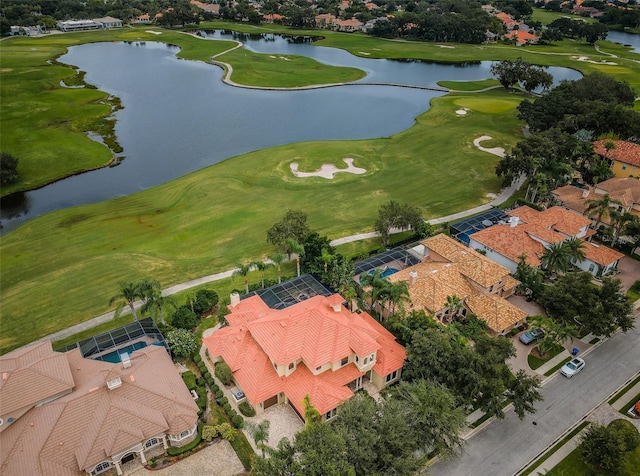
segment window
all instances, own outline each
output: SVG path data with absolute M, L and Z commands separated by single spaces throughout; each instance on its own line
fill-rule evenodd
M 489 293 L 492 293 L 494 289 L 494 285 L 491 285 L 489 289 Z
M 106 470 L 110 468 L 111 467 L 111 463 L 109 461 L 105 461 L 100 463 L 95 467 L 94 472 L 97 474 Z
M 627 164 L 622 164 L 622 170 L 626 170 L 627 168 Z
M 151 438 L 145 443 L 145 447 L 148 448 L 150 448 L 158 444 L 159 442 L 157 438 Z
M 186 430 L 180 433 L 180 439 L 182 439 L 188 437 L 190 434 L 191 433 L 190 430 Z
M 293 362 L 289 364 L 288 369 L 291 370 L 295 368 L 295 362 Z
M 357 354 L 355 357 L 355 363 L 357 363 L 358 365 L 360 358 L 359 360 L 359 356 Z
M 364 358 L 364 365 L 367 365 L 369 362 L 369 356 L 368 356 Z
M 592 264 L 590 264 L 589 268 L 589 272 L 593 272 L 595 270 L 595 266 L 592 262 Z
M 341 360 L 341 366 L 344 366 L 348 364 L 349 362 L 349 357 L 346 357 Z
M 334 409 L 330 411 L 325 414 L 325 419 L 328 420 L 332 419 L 333 418 L 337 415 L 337 410 L 335 407 Z
M 386 376 L 386 381 L 387 383 L 391 381 L 396 379 L 398 376 L 398 370 L 397 370 Z
M 318 368 L 317 366 L 315 370 L 316 372 L 321 370 L 322 368 L 322 366 L 318 366 Z

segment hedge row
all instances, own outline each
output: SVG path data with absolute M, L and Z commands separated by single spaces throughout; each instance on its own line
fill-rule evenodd
M 198 446 L 202 440 L 202 424 L 198 422 L 197 434 L 195 439 L 191 442 L 183 446 L 179 447 L 169 447 L 167 450 L 167 454 L 170 456 L 177 456 L 183 454 L 192 450 Z

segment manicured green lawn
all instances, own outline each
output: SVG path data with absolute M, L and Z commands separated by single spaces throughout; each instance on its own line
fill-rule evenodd
M 585 463 L 579 449 L 574 449 L 566 458 L 550 471 L 545 474 L 549 476 L 624 476 L 617 474 L 615 475 L 607 471 L 595 471 Z M 640 468 L 640 446 L 633 451 L 627 454 L 625 465 L 625 475 L 631 476 L 638 474 L 638 468 Z
M 129 28 L 121 30 L 97 31 L 51 35 L 39 38 L 14 37 L 0 42 L 2 64 L 0 85 L 2 150 L 19 158 L 20 180 L 14 184 L 2 187 L 1 194 L 6 195 L 17 191 L 33 189 L 67 176 L 107 165 L 113 158 L 112 152 L 102 145 L 87 138 L 86 133 L 92 131 L 107 135 L 113 132 L 113 121 L 107 119 L 112 110 L 106 93 L 90 88 L 66 88 L 61 86 L 61 80 L 68 84 L 84 84 L 74 69 L 60 63 L 49 62 L 65 53 L 69 47 L 83 43 L 107 41 L 157 41 L 180 45 L 181 51 L 176 55 L 181 58 L 208 61 L 211 57 L 234 47 L 236 43 L 231 41 L 209 40 L 176 31 L 160 30 L 156 28 Z M 357 69 L 328 66 L 306 57 L 281 56 L 277 59 L 243 50 L 219 57 L 223 61 L 237 64 L 231 79 L 241 84 L 286 87 L 296 87 L 322 83 L 333 83 L 361 79 L 366 73 Z M 162 31 L 158 36 L 146 30 Z
M 508 148 L 520 139 L 522 124 L 516 120 L 515 108 L 524 96 L 498 89 L 476 94 L 459 92 L 433 100 L 431 110 L 417 118 L 414 127 L 392 137 L 361 141 L 340 141 L 291 144 L 238 157 L 140 193 L 102 203 L 54 212 L 29 222 L 3 237 L 0 247 L 2 294 L 0 313 L 0 348 L 3 352 L 107 311 L 108 297 L 115 294 L 118 281 L 147 276 L 157 279 L 165 286 L 232 268 L 238 262 L 259 259 L 273 252 L 265 240 L 266 230 L 290 208 L 307 211 L 311 227 L 333 238 L 371 229 L 379 206 L 390 199 L 412 203 L 428 218 L 454 213 L 488 201 L 487 193 L 501 189 L 494 172 L 498 158 L 474 149 L 472 139 L 487 134 L 495 137 L 491 144 Z M 60 89 L 58 81 L 72 74 L 72 69 L 46 65 L 47 59 L 59 56 L 68 46 L 90 41 L 164 41 L 182 46 L 179 56 L 203 61 L 230 48 L 236 43 L 211 41 L 165 29 L 160 36 L 147 33 L 144 28 L 117 31 L 54 35 L 39 39 L 17 38 L 0 43 L 1 52 L 11 71 L 2 70 L 2 139 L 21 160 L 24 181 L 3 193 L 41 184 L 60 176 L 63 156 L 83 157 L 93 167 L 109 161 L 110 154 L 84 137 L 83 130 L 91 130 L 108 112 L 108 105 L 92 104 L 105 96 L 92 89 Z M 640 87 L 640 65 L 620 56 L 613 67 L 577 61 L 572 57 L 582 55 L 598 60 L 609 59 L 584 43 L 565 41 L 554 46 L 518 48 L 500 45 L 447 45 L 454 48 L 442 48 L 435 44 L 390 41 L 365 36 L 322 32 L 325 38 L 317 44 L 344 48 L 357 55 L 372 57 L 411 58 L 449 62 L 523 58 L 534 63 L 574 67 L 584 72 L 603 70 Z M 265 84 L 294 86 L 321 81 L 331 83 L 359 74 L 358 70 L 325 66 L 295 57 L 275 62 L 266 55 L 245 55 L 238 50 L 219 57 L 234 64 L 233 81 L 253 82 L 257 70 Z M 288 167 L 295 160 L 302 170 L 315 169 L 325 163 L 341 164 L 344 157 L 351 157 L 369 172 L 361 176 L 341 174 L 331 181 L 320 178 L 296 179 Z M 243 24 L 237 30 L 297 32 L 278 26 L 253 28 Z M 297 61 L 294 82 L 280 70 Z M 26 138 L 52 133 L 30 145 Z M 465 117 L 454 114 L 461 106 L 470 109 Z M 41 88 L 49 88 L 56 100 L 48 100 Z M 229 28 L 229 24 L 214 21 L 210 26 Z M 32 95 L 45 104 L 28 103 Z M 51 153 L 47 162 L 40 156 Z M 31 107 L 21 108 L 22 100 Z M 40 166 L 53 164 L 50 170 Z
M 544 25 L 548 24 L 559 18 L 568 17 L 575 20 L 583 20 L 589 23 L 593 23 L 597 21 L 597 20 L 591 18 L 576 16 L 578 15 L 570 15 L 565 13 L 559 12 L 555 12 L 538 8 L 533 8 L 532 20 L 540 22 Z
M 443 216 L 490 200 L 487 194 L 501 188 L 494 171 L 498 158 L 473 148 L 472 139 L 485 134 L 493 135 L 495 142 L 508 147 L 517 141 L 522 127 L 515 117 L 515 108 L 522 96 L 497 90 L 472 96 L 474 106 L 465 117 L 456 116 L 457 101 L 468 97 L 467 92 L 434 99 L 432 109 L 418 118 L 413 128 L 389 138 L 363 141 L 341 141 L 292 144 L 237 157 L 144 192 L 101 203 L 59 211 L 37 218 L 2 237 L 0 251 L 3 304 L 0 310 L 0 347 L 5 351 L 107 311 L 108 298 L 115 294 L 118 281 L 149 275 L 166 286 L 234 267 L 235 263 L 259 259 L 274 251 L 266 242 L 266 230 L 292 206 L 308 213 L 310 226 L 333 238 L 372 229 L 379 205 L 391 199 L 416 204 L 426 217 Z M 320 178 L 297 179 L 291 174 L 289 164 L 297 160 L 302 170 L 315 169 L 324 163 L 340 163 L 343 157 L 355 158 L 355 165 L 368 169 L 365 175 L 338 174 L 333 181 Z M 497 113 L 483 112 L 494 102 L 511 102 L 513 109 Z
M 500 84 L 498 80 L 492 79 L 485 79 L 487 80 L 473 81 L 438 81 L 438 85 L 447 88 L 457 91 L 476 91 L 491 87 L 499 86 Z
M 529 367 L 534 370 L 540 367 L 563 351 L 565 348 L 559 345 L 556 345 L 544 358 L 540 358 L 532 353 L 529 353 L 527 358 Z

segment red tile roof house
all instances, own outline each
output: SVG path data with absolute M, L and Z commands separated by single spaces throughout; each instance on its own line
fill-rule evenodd
M 148 457 L 163 453 L 168 446 L 181 446 L 193 440 L 197 433 L 198 408 L 164 348 L 155 345 L 136 351 L 129 360 L 116 364 L 83 358 L 78 348 L 64 353 L 53 351 L 49 341 L 16 350 L 0 357 L 0 474 L 5 476 L 44 475 L 51 476 L 96 475 L 115 468 L 118 475 L 122 474 L 121 463 L 136 456 L 144 464 Z
M 506 213 L 511 216 L 509 224 L 495 225 L 470 235 L 469 247 L 484 251 L 487 257 L 507 268 L 514 274 L 522 254 L 526 255 L 526 261 L 530 266 L 537 267 L 541 264 L 540 260 L 549 245 L 562 242 L 570 238 L 588 239 L 595 232 L 589 228 L 592 220 L 572 211 L 558 206 L 550 208 L 541 212 L 527 206 L 523 206 Z M 603 245 L 583 241 L 585 258 L 582 262 L 573 262 L 575 266 L 598 277 L 608 273 L 617 268 L 618 262 L 624 255 Z
M 552 192 L 555 198 L 561 202 L 565 207 L 585 215 L 589 200 L 599 200 L 608 194 L 612 200 L 618 201 L 622 205 L 613 204 L 612 208 L 628 212 L 636 216 L 640 217 L 640 179 L 627 177 L 621 178 L 615 177 L 599 183 L 594 186 L 587 185 L 586 188 L 579 188 L 572 185 L 567 185 L 557 189 Z M 604 222 L 609 223 L 608 217 L 603 217 Z
M 505 298 L 513 294 L 519 282 L 511 276 L 509 270 L 444 234 L 440 234 L 420 242 L 423 247 L 424 261 L 388 276 L 390 282 L 406 281 L 409 288 L 410 308 L 416 310 L 425 310 L 445 325 L 455 318 L 447 307 L 447 296 L 457 296 L 464 306 L 457 313 L 464 316 L 468 310 L 486 323 L 493 335 L 504 334 L 526 322 L 527 314 L 509 302 Z
M 336 415 L 338 406 L 353 396 L 355 391 L 361 388 L 366 378 L 380 390 L 399 379 L 406 355 L 404 348 L 396 342 L 394 336 L 367 313 L 352 313 L 343 306 L 345 300 L 338 293 L 328 297 L 315 296 L 281 310 L 270 309 L 260 297 L 255 295 L 240 301 L 237 295 L 232 294 L 231 313 L 226 316 L 229 326 L 221 328 L 203 340 L 212 362 L 225 361 L 232 370 L 234 381 L 259 414 L 272 405 L 289 403 L 302 418 L 305 412 L 302 400 L 308 395 L 311 403 L 320 413 L 326 422 Z
M 613 173 L 617 177 L 640 177 L 640 145 L 635 143 L 621 140 L 598 140 L 593 143 L 594 152 L 607 160 Z M 615 146 L 612 150 L 607 150 L 605 146 L 608 142 L 612 142 Z

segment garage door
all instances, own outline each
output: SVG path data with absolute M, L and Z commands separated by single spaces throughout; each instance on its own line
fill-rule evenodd
M 264 409 L 266 409 L 278 403 L 278 396 L 276 395 L 264 401 Z

